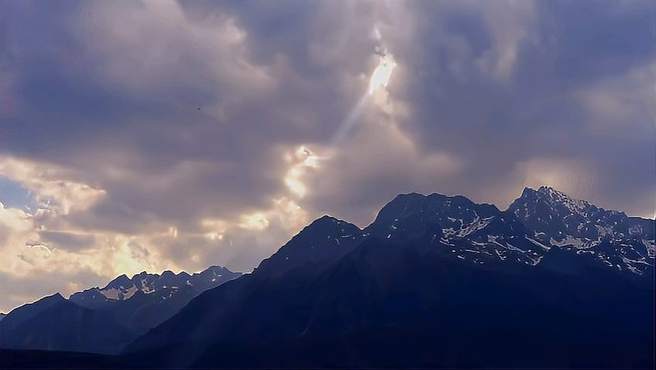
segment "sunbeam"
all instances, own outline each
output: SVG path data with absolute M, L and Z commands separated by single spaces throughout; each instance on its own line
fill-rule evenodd
M 362 95 L 338 128 L 331 142 L 331 146 L 335 146 L 342 142 L 355 126 L 361 114 L 368 97 L 372 95 L 381 88 L 386 88 L 390 80 L 393 70 L 397 65 L 392 54 L 384 50 L 379 57 L 379 63 L 370 76 L 368 89 L 366 93 Z

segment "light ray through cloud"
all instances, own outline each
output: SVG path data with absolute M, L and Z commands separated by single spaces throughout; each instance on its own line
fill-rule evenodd
M 352 130 L 361 114 L 363 108 L 366 101 L 370 94 L 363 94 L 355 105 L 340 125 L 339 125 L 338 129 L 332 139 L 330 147 L 334 147 L 340 144 L 347 136 Z
M 371 96 L 377 91 L 382 88 L 386 88 L 391 78 L 393 71 L 397 64 L 392 54 L 384 49 L 379 55 L 379 63 L 370 76 L 367 92 L 361 96 L 344 120 L 339 126 L 331 142 L 331 147 L 339 145 L 350 133 L 354 128 L 360 117 L 367 98 Z M 377 39 L 380 33 L 376 33 Z

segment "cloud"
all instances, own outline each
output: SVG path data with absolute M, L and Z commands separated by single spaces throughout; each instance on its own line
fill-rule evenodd
M 52 279 L 46 289 L 70 291 L 69 280 L 79 285 L 110 279 L 114 274 L 166 269 L 197 270 L 216 263 L 247 272 L 313 218 L 326 212 L 365 226 L 382 204 L 401 192 L 417 191 L 467 195 L 475 200 L 505 205 L 526 185 L 551 184 L 607 207 L 642 215 L 653 214 L 653 176 L 654 92 L 653 1 L 511 1 L 498 2 L 478 1 L 402 2 L 363 1 L 195 2 L 155 1 L 72 1 L 56 5 L 27 1 L 5 3 L 0 26 L 0 175 L 31 192 L 31 209 L 14 204 L 0 208 L 0 274 L 18 288 L 33 285 L 37 275 Z M 382 50 L 392 55 L 396 64 L 387 85 L 363 99 Z M 29 293 L 3 300 L 4 308 L 45 291 L 30 288 Z M 347 117 L 355 117 L 344 136 L 338 130 Z
M 42 211 L 58 213 L 66 215 L 75 212 L 85 211 L 105 195 L 104 191 L 82 183 L 66 179 L 72 177 L 67 171 L 54 165 L 39 163 L 8 157 L 0 156 L 0 175 L 20 184 L 35 195 L 34 199 Z
M 52 244 L 62 249 L 79 250 L 89 248 L 95 244 L 95 235 L 82 234 L 60 231 L 51 231 L 45 230 L 39 232 L 39 239 L 43 241 L 47 245 Z

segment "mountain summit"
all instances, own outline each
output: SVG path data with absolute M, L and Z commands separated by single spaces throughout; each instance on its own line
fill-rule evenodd
M 295 269 L 311 266 L 315 269 L 321 269 L 348 253 L 363 237 L 362 231 L 357 226 L 330 216 L 324 216 L 319 218 L 306 227 L 283 246 L 273 255 L 263 261 L 256 269 L 258 274 L 279 275 Z
M 522 195 L 511 204 L 508 211 L 515 215 L 532 233 L 533 238 L 546 245 L 557 247 L 573 253 L 584 254 L 611 268 L 641 274 L 648 270 L 653 270 L 655 225 L 655 221 L 636 217 L 629 217 L 623 212 L 602 209 L 586 201 L 574 199 L 550 187 L 541 187 L 536 191 L 529 188 L 524 189 Z

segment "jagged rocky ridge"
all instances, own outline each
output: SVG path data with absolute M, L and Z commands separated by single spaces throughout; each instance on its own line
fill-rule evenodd
M 541 187 L 537 191 L 526 187 L 520 198 L 516 199 L 505 212 L 492 205 L 474 203 L 462 196 L 448 197 L 440 194 L 422 195 L 417 193 L 400 195 L 382 209 L 375 221 L 362 232 L 365 237 L 371 234 L 377 237 L 394 240 L 401 238 L 409 239 L 433 229 L 430 243 L 450 247 L 450 252 L 457 258 L 479 264 L 498 262 L 514 262 L 536 266 L 552 248 L 589 257 L 611 268 L 640 275 L 647 270 L 653 270 L 655 221 L 636 217 L 629 217 L 623 212 L 605 210 L 585 201 L 574 199 L 550 187 Z
M 131 278 L 122 275 L 114 279 L 103 288 L 96 287 L 72 294 L 70 300 L 85 307 L 94 308 L 101 307 L 128 300 L 135 296 L 155 294 L 161 300 L 169 299 L 185 290 L 189 290 L 196 294 L 227 281 L 236 278 L 242 274 L 233 272 L 224 267 L 212 266 L 199 273 L 189 274 L 183 271 L 177 274 L 167 270 L 161 274 L 151 274 L 144 272 L 135 275 Z

